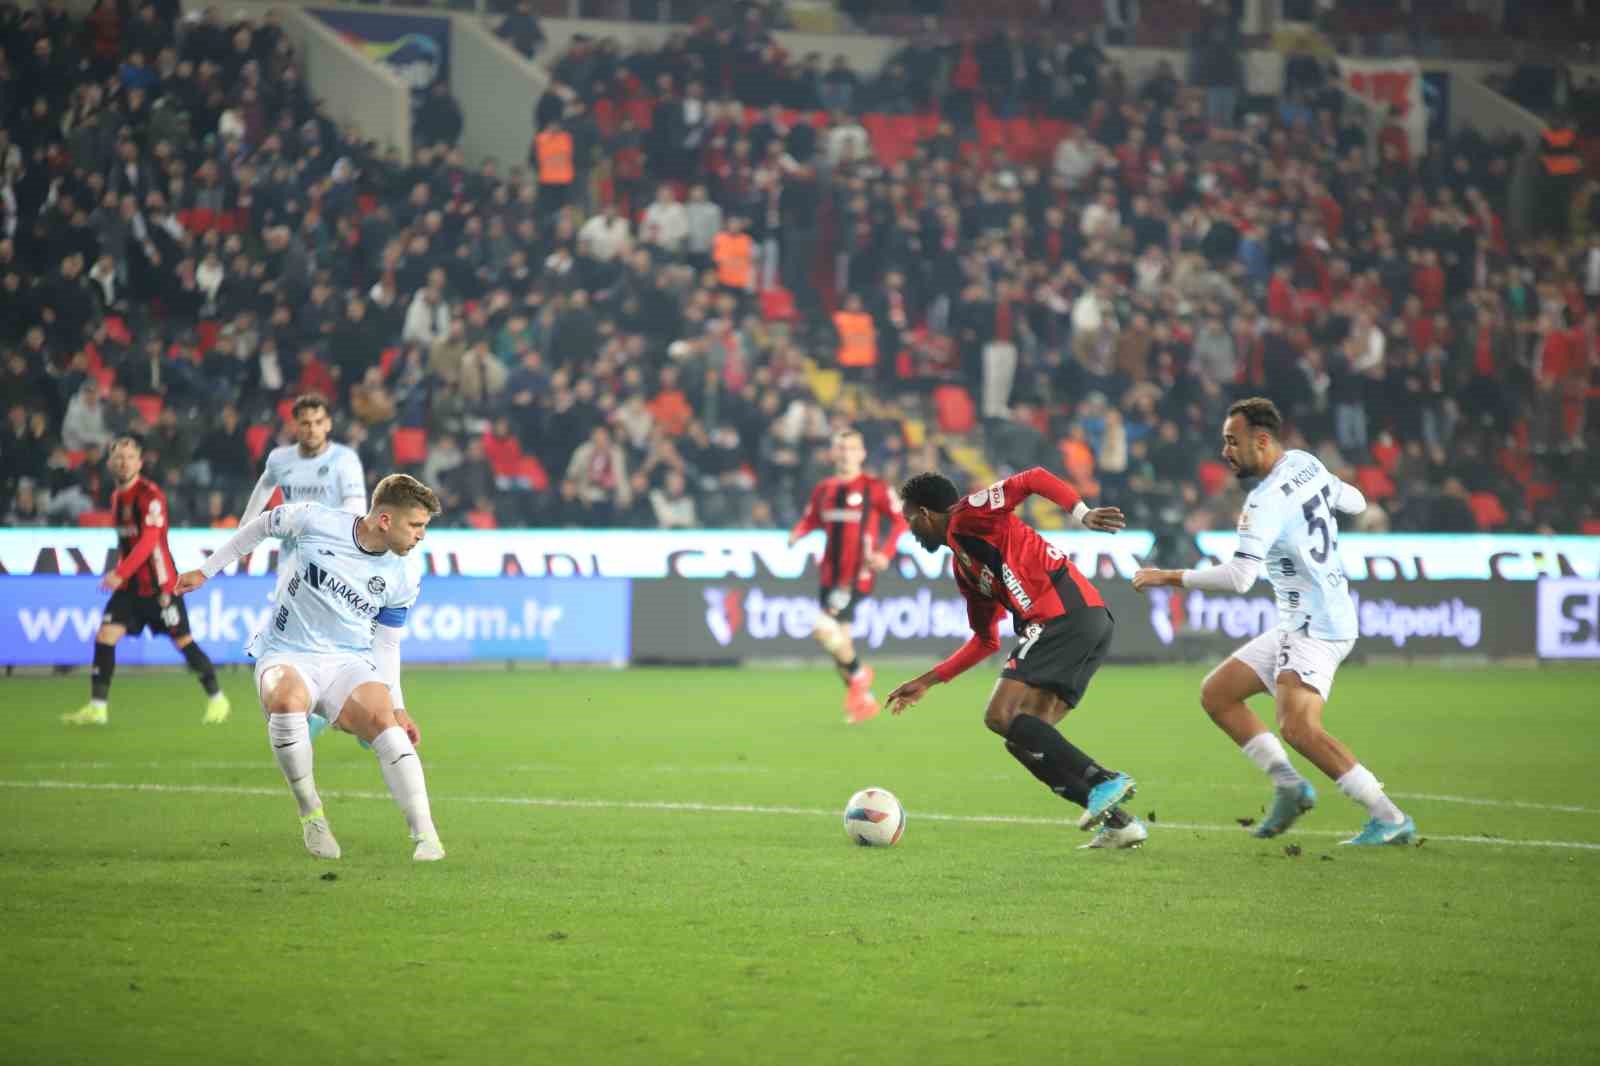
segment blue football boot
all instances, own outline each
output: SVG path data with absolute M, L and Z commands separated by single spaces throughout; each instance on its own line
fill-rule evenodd
M 1271 810 L 1263 820 L 1251 830 L 1251 835 L 1262 839 L 1274 837 L 1288 830 L 1301 816 L 1314 808 L 1317 798 L 1315 790 L 1309 781 L 1303 780 L 1296 786 L 1276 788 L 1274 801 Z
M 1407 815 L 1401 823 L 1386 823 L 1375 818 L 1369 819 L 1355 837 L 1342 841 L 1341 845 L 1370 846 L 1414 844 L 1417 838 L 1417 832 L 1414 820 Z
M 1135 794 L 1136 782 L 1129 775 L 1118 773 L 1090 789 L 1084 814 L 1078 819 L 1078 827 L 1083 830 L 1093 828 L 1114 808 Z

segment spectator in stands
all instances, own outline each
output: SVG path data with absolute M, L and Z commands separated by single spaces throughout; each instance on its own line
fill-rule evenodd
M 534 16 L 531 0 L 518 0 L 514 11 L 502 20 L 496 32 L 498 37 L 506 41 L 526 58 L 533 59 L 544 45 L 546 38 L 538 18 Z
M 611 524 L 616 515 L 626 510 L 631 498 L 631 488 L 628 476 L 626 457 L 621 447 L 614 442 L 606 425 L 596 425 L 585 442 L 574 451 L 567 466 L 566 480 L 575 487 L 578 500 L 598 525 Z
M 104 421 L 99 385 L 94 378 L 86 378 L 73 395 L 62 422 L 61 439 L 68 449 L 74 451 L 100 450 L 110 443 L 112 436 Z
M 405 324 L 401 336 L 406 342 L 429 346 L 449 336 L 453 320 L 451 309 L 444 296 L 442 279 L 432 280 L 416 292 L 405 315 Z

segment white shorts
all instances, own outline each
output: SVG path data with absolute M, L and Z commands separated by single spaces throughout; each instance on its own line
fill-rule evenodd
M 276 653 L 258 660 L 255 667 L 255 681 L 259 698 L 263 673 L 276 666 L 292 667 L 304 682 L 310 694 L 310 711 L 325 719 L 331 724 L 337 720 L 346 702 L 357 687 L 369 683 L 384 683 L 375 665 L 359 656 L 343 654 Z
M 1274 627 L 1235 650 L 1232 657 L 1248 665 L 1261 680 L 1270 694 L 1276 696 L 1276 679 L 1279 673 L 1286 670 L 1295 672 L 1305 684 L 1319 692 L 1325 699 L 1329 698 L 1336 670 L 1355 645 L 1355 640 L 1333 641 L 1313 637 L 1303 629 L 1291 631 Z

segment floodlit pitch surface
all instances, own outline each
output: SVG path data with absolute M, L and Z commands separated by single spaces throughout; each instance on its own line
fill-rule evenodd
M 371 756 L 342 733 L 318 741 L 317 774 L 345 858 L 320 864 L 307 856 L 243 672 L 225 675 L 236 713 L 224 727 L 202 728 L 200 690 L 186 675 L 126 673 L 116 681 L 110 727 L 71 731 L 56 716 L 83 703 L 85 678 L 0 680 L 6 732 L 0 767 L 0 1061 L 8 1063 L 825 1063 L 1218 1062 L 1578 1063 L 1600 1056 L 1600 673 L 1578 670 L 1346 669 L 1328 719 L 1419 821 L 1423 846 L 1356 852 L 1335 845 L 1363 816 L 1322 779 L 1320 807 L 1284 840 L 1250 840 L 1235 820 L 1259 816 L 1269 793 L 1261 777 L 1206 720 L 1195 699 L 1203 667 L 1104 669 L 1066 729 L 1089 752 L 1139 778 L 1138 814 L 1154 816 L 1149 846 L 1134 853 L 1081 852 L 1069 810 L 1024 773 L 980 723 L 989 671 L 937 690 L 904 717 L 845 727 L 833 675 L 818 671 L 416 672 L 405 686 L 425 731 L 422 750 L 448 861 L 419 868 Z M 910 811 L 906 838 L 890 851 L 849 846 L 838 807 L 865 785 L 892 788 Z

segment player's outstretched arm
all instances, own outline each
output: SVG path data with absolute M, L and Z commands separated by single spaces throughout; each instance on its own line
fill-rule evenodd
M 276 487 L 276 482 L 269 468 L 264 469 L 249 498 L 239 520 L 239 524 L 241 528 L 253 521 L 263 513 Z
M 1260 561 L 1236 554 L 1226 562 L 1203 570 L 1188 569 L 1176 570 L 1145 568 L 1136 571 L 1132 582 L 1136 591 L 1157 587 L 1182 587 L 1222 593 L 1229 592 L 1242 595 L 1256 582 L 1260 571 Z
M 1111 533 L 1125 528 L 1125 517 L 1118 507 L 1110 506 L 1091 508 L 1071 485 L 1042 467 L 1034 467 L 1011 477 L 1003 483 L 1005 496 L 1016 498 L 1008 501 L 1013 508 L 1029 495 L 1042 496 L 1068 512 L 1086 529 Z
M 973 630 L 972 636 L 952 655 L 924 674 L 899 686 L 889 694 L 885 703 L 891 713 L 897 715 L 920 700 L 933 685 L 948 682 L 984 660 L 1001 648 L 998 633 L 999 609 L 995 604 L 969 601 L 968 608 L 969 621 Z

